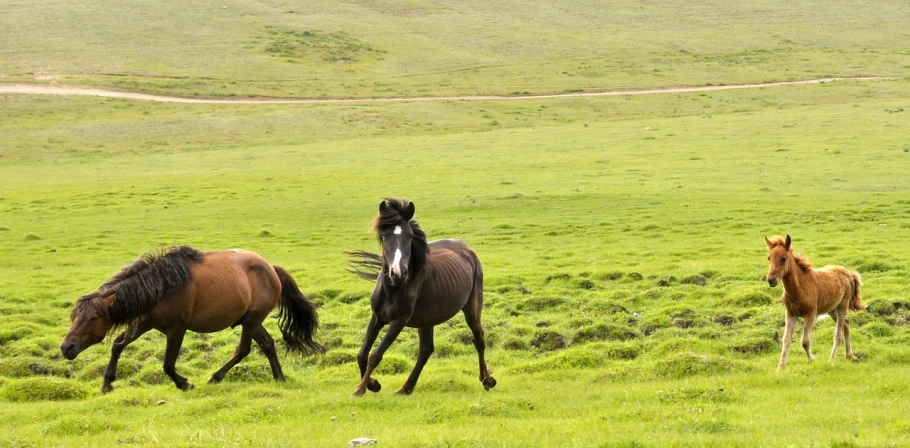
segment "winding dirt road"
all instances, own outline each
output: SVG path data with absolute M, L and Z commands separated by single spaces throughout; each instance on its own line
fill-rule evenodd
M 344 99 L 280 99 L 258 98 L 222 99 L 201 99 L 129 92 L 123 92 L 64 86 L 32 84 L 0 84 L 0 94 L 65 95 L 74 95 L 108 97 L 162 102 L 204 104 L 316 104 L 439 101 L 482 100 L 515 100 L 610 96 L 700 92 L 813 84 L 817 84 L 840 81 L 872 81 L 890 79 L 886 77 L 860 77 L 856 78 L 832 78 L 753 84 L 665 88 L 638 90 L 626 90 L 533 95 L 499 96 L 481 96 L 400 97 Z

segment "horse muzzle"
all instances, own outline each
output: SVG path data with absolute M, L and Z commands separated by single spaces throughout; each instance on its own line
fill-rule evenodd
M 391 285 L 396 287 L 401 286 L 407 283 L 409 277 L 407 269 L 401 269 L 400 274 L 396 274 L 394 271 L 390 273 L 389 277 L 391 282 Z
M 62 354 L 65 358 L 69 360 L 73 360 L 77 357 L 81 350 L 80 351 L 76 343 L 68 343 L 64 342 L 61 346 L 61 350 Z
M 775 277 L 767 277 L 766 280 L 771 288 L 776 287 L 778 283 L 778 279 Z

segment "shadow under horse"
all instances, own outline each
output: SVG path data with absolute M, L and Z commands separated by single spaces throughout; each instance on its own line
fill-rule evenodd
M 322 352 L 324 348 L 312 339 L 319 325 L 315 305 L 304 296 L 291 276 L 285 269 L 270 264 L 257 254 L 242 249 L 205 253 L 187 246 L 180 246 L 165 252 L 149 252 L 124 268 L 96 290 L 80 298 L 71 313 L 72 326 L 60 344 L 63 357 L 73 360 L 84 350 L 125 326 L 126 330 L 113 341 L 110 360 L 105 372 L 102 394 L 113 390 L 119 358 L 125 347 L 151 329 L 155 329 L 166 335 L 167 341 L 163 369 L 179 389 L 188 390 L 193 387 L 186 378 L 176 373 L 175 366 L 186 331 L 209 333 L 238 326 L 242 327 L 240 341 L 234 354 L 224 366 L 212 375 L 210 383 L 219 383 L 230 369 L 249 354 L 252 340 L 259 345 L 268 359 L 275 380 L 285 381 L 273 340 L 263 325 L 264 320 L 277 304 L 279 308 L 278 326 L 289 351 L 307 354 Z
M 416 365 L 398 394 L 411 394 L 422 370 L 434 350 L 434 326 L 444 323 L 461 311 L 473 335 L 473 340 L 479 359 L 480 380 L 487 391 L 497 384 L 484 361 L 485 341 L 481 321 L 481 311 L 483 303 L 483 274 L 478 257 L 468 244 L 461 240 L 449 239 L 427 242 L 426 236 L 414 219 L 415 205 L 407 200 L 386 198 L 379 206 L 379 214 L 371 225 L 382 247 L 382 255 L 359 251 L 347 253 L 354 256 L 352 272 L 376 283 L 371 297 L 372 314 L 358 358 L 361 380 L 351 396 L 362 396 L 366 390 L 378 392 L 382 385 L 370 375 L 380 363 L 385 352 L 406 326 L 418 329 L 419 347 Z M 388 329 L 375 351 L 369 353 L 382 328 L 388 324 Z

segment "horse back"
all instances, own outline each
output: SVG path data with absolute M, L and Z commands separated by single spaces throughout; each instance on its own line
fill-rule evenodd
M 207 252 L 202 262 L 192 266 L 193 285 L 187 292 L 185 303 L 188 329 L 198 332 L 211 332 L 220 330 L 239 323 L 241 319 L 264 317 L 276 304 L 281 292 L 280 280 L 271 265 L 256 253 L 235 249 L 225 251 Z

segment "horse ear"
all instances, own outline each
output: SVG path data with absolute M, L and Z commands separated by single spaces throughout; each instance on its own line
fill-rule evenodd
M 112 294 L 102 299 L 105 304 L 109 307 L 111 307 L 116 300 L 117 298 L 116 294 Z
M 788 251 L 790 249 L 791 245 L 791 237 L 788 235 L 786 235 L 785 243 L 785 247 Z
M 406 208 L 402 217 L 407 221 L 410 221 L 413 217 L 415 213 L 415 204 L 411 201 Z
M 382 201 L 379 206 L 379 210 L 380 212 L 384 212 L 388 207 L 388 206 L 385 201 Z
M 769 240 L 767 236 L 765 236 L 766 245 L 767 245 L 769 249 L 772 247 L 771 241 Z

